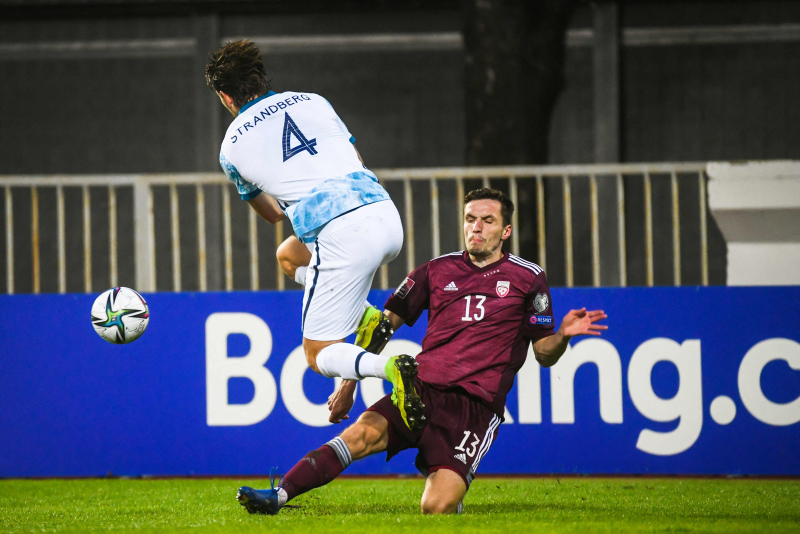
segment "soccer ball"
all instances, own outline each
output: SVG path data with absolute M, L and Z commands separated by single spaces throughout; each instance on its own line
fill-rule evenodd
M 132 342 L 143 334 L 149 322 L 149 309 L 146 302 L 140 294 L 134 290 L 126 287 L 116 287 L 108 290 L 99 295 L 93 304 L 91 312 L 93 326 L 99 336 L 110 343 L 121 344 Z

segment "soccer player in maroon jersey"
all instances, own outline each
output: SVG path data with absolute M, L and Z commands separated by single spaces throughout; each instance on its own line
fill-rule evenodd
M 241 487 L 236 497 L 250 513 L 276 514 L 289 499 L 332 481 L 353 461 L 380 452 L 387 452 L 387 460 L 406 448 L 418 448 L 416 466 L 427 478 L 421 502 L 422 513 L 460 513 L 464 497 L 480 463 L 495 438 L 503 418 L 506 396 L 513 384 L 515 374 L 525 362 L 529 342 L 533 342 L 535 358 L 543 367 L 553 366 L 564 353 L 572 336 L 598 335 L 608 327 L 595 323 L 607 317 L 603 311 L 571 310 L 563 319 L 558 332 L 554 330 L 551 300 L 545 274 L 539 266 L 503 251 L 502 243 L 510 237 L 513 203 L 500 191 L 479 188 L 465 197 L 464 228 L 466 251 L 448 254 L 430 261 L 413 271 L 386 302 L 386 313 L 396 331 L 402 324 L 413 325 L 426 308 L 429 313 L 428 327 L 417 361 L 418 376 L 411 388 L 423 400 L 427 426 L 413 432 L 389 394 L 372 406 L 340 435 L 318 449 L 310 452 L 287 473 L 280 486 L 266 491 Z M 353 404 L 351 398 L 337 397 L 328 402 L 332 411 L 342 418 Z

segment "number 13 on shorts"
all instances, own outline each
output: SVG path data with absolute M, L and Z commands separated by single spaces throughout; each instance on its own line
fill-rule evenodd
M 480 438 L 476 434 L 469 431 L 464 431 L 464 435 L 463 439 L 459 445 L 455 447 L 456 450 L 464 452 L 468 457 L 472 458 L 475 454 L 478 446 L 480 442 Z M 470 437 L 472 437 L 471 443 L 467 444 L 470 440 Z

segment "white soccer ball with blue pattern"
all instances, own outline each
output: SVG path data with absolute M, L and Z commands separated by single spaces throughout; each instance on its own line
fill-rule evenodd
M 143 297 L 135 290 L 125 287 L 114 287 L 99 295 L 92 306 L 91 314 L 93 327 L 99 336 L 110 343 L 121 344 L 129 343 L 139 338 L 147 328 L 149 321 L 149 308 Z

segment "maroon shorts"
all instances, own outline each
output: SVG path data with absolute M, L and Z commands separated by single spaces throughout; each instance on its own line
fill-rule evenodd
M 389 394 L 367 409 L 378 413 L 389 421 L 389 437 L 387 449 L 387 461 L 404 449 L 417 448 L 416 468 L 425 476 L 440 469 L 448 469 L 460 474 L 468 489 L 482 459 L 495 439 L 502 419 L 477 399 L 460 390 L 439 390 L 417 379 L 416 387 L 425 406 L 425 413 L 428 423 L 421 432 L 413 432 L 406 426 L 399 411 L 393 404 Z

